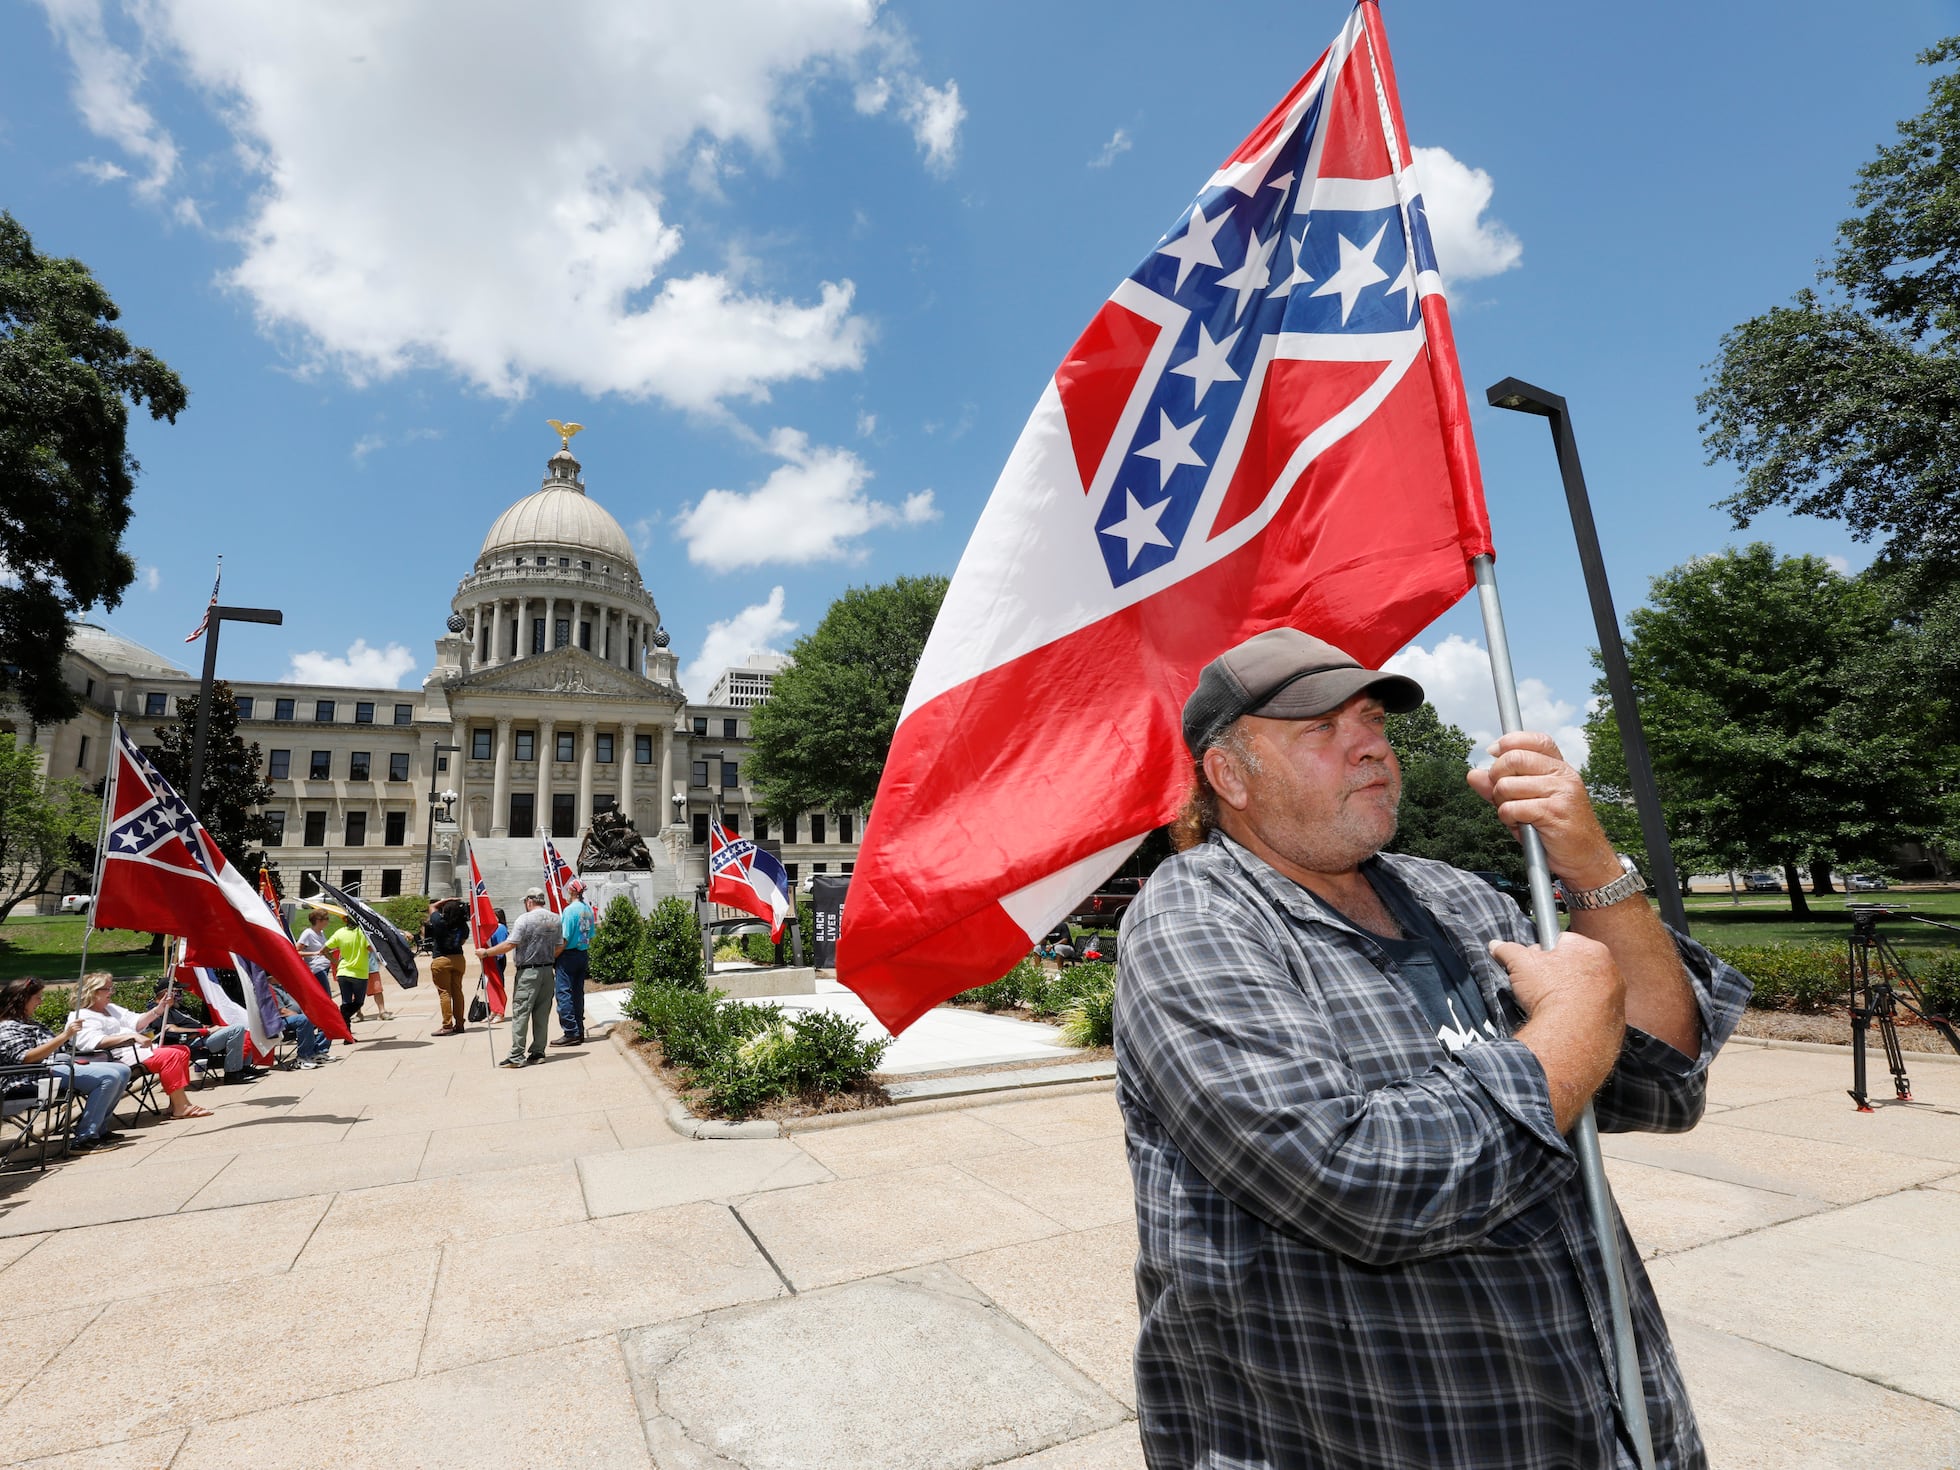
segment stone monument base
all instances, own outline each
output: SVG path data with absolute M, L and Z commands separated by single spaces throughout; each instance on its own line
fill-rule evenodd
M 612 899 L 623 894 L 631 898 L 643 917 L 651 913 L 658 901 L 673 892 L 671 880 L 663 885 L 652 870 L 615 870 L 580 874 L 581 880 L 586 884 L 586 899 L 593 907 L 595 916 L 602 919 Z
M 731 999 L 754 999 L 778 996 L 816 994 L 815 969 L 808 967 L 781 967 L 749 970 L 718 970 L 706 977 L 707 989 L 723 991 Z

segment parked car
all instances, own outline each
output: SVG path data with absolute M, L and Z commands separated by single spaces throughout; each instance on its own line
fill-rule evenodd
M 1755 871 L 1744 874 L 1744 890 L 1750 892 L 1783 892 L 1783 884 L 1780 877 L 1767 871 Z
M 65 914 L 87 913 L 92 906 L 93 896 L 88 894 L 69 894 L 60 899 L 59 912 Z
M 1883 891 L 1889 889 L 1889 880 L 1882 875 L 1866 874 L 1853 874 L 1845 876 L 1844 885 L 1847 892 Z
M 1089 935 L 1080 942 L 1080 958 L 1086 962 L 1099 962 L 1114 963 L 1117 957 L 1117 938 L 1112 935 Z
M 1074 923 L 1093 926 L 1111 924 L 1124 913 L 1140 892 L 1145 878 L 1117 877 L 1109 880 L 1104 887 L 1083 901 L 1068 917 Z

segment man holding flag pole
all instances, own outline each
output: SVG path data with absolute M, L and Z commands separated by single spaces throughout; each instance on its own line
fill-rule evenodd
M 864 837 L 839 943 L 839 975 L 895 1033 L 949 994 L 996 978 L 1187 802 L 1186 848 L 1157 871 L 1125 918 L 1115 1013 L 1119 1087 L 1139 1215 L 1138 1429 L 1153 1470 L 1227 1464 L 1494 1470 L 1706 1464 L 1659 1305 L 1604 1183 L 1591 1101 L 1610 1128 L 1681 1130 L 1700 1118 L 1707 1067 L 1740 1015 L 1748 982 L 1658 923 L 1600 832 L 1582 784 L 1546 736 L 1523 731 L 1496 592 L 1493 546 L 1453 337 L 1379 10 L 1362 0 L 1328 50 L 1234 152 L 1082 332 L 1035 407 L 968 545 L 914 678 Z M 1483 610 L 1504 734 L 1473 783 L 1526 845 L 1536 931 L 1495 891 L 1444 865 L 1378 855 L 1393 832 L 1400 780 L 1383 721 L 1422 696 L 1381 664 L 1474 585 Z M 1027 811 L 1082 810 L 1085 789 L 1103 822 L 1030 827 Z M 1548 857 L 1576 901 L 1572 936 L 1558 934 Z

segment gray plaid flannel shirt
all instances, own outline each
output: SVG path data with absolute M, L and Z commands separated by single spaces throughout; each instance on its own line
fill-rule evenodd
M 1140 1328 L 1135 1365 L 1141 1435 L 1152 1470 L 1471 1470 L 1594 1470 L 1635 1464 L 1614 1403 L 1615 1375 L 1603 1268 L 1569 1144 L 1557 1133 L 1541 1065 L 1509 1032 L 1522 1018 L 1487 940 L 1534 941 L 1514 903 L 1471 876 L 1433 860 L 1380 856 L 1434 916 L 1472 968 L 1503 1037 L 1448 1054 L 1376 943 L 1228 837 L 1216 835 L 1159 867 L 1123 924 L 1115 1013 L 1118 1089 L 1137 1201 Z M 1707 1066 L 1742 1014 L 1750 982 L 1689 940 L 1679 944 L 1699 1004 L 1704 1046 L 1693 1060 L 1635 1029 L 1594 1105 L 1603 1130 L 1686 1131 L 1701 1115 Z M 1673 1470 L 1707 1464 L 1657 1299 L 1622 1223 L 1620 1230 L 1658 1464 Z

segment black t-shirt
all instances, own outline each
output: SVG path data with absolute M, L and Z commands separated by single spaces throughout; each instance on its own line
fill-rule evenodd
M 1403 939 L 1369 933 L 1394 961 L 1398 977 L 1436 1031 L 1437 1038 L 1452 1054 L 1488 1037 L 1498 1036 L 1474 976 L 1446 933 L 1401 881 L 1380 863 L 1369 862 L 1361 870 L 1404 932 Z

